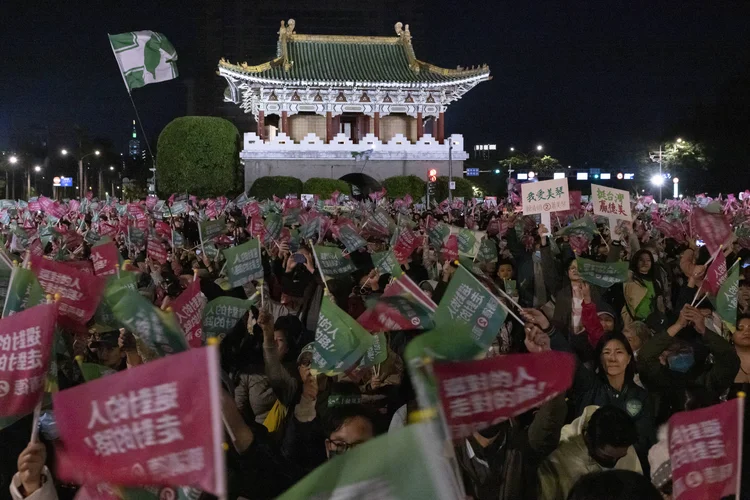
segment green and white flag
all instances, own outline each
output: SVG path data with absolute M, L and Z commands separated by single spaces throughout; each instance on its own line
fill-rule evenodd
M 105 298 L 112 307 L 112 312 L 115 318 L 121 326 L 133 332 L 151 349 L 157 352 L 160 356 L 164 356 L 188 350 L 188 344 L 174 314 L 166 313 L 155 307 L 145 298 L 137 292 L 127 288 L 119 289 L 108 287 L 105 291 Z
M 205 339 L 211 337 L 219 337 L 227 334 L 235 327 L 237 323 L 257 300 L 257 294 L 250 299 L 242 299 L 234 297 L 224 296 L 219 297 L 207 303 L 203 311 L 202 320 L 202 331 Z
M 465 498 L 461 487 L 457 482 L 451 466 L 442 449 L 443 443 L 431 421 L 406 426 L 402 429 L 375 438 L 321 465 L 283 494 L 278 500 L 307 499 L 373 500 L 390 499 L 427 499 L 442 500 Z
M 730 331 L 734 333 L 737 321 L 737 309 L 739 285 L 739 260 L 730 268 L 726 279 L 719 289 L 716 299 L 716 311 L 721 318 L 723 323 Z
M 405 354 L 406 359 L 427 355 L 436 359 L 456 361 L 473 359 L 487 350 L 499 332 L 508 313 L 494 295 L 462 265 L 458 267 L 435 313 L 435 329 L 418 336 L 408 344 Z
M 226 260 L 226 273 L 229 283 L 232 288 L 244 285 L 254 279 L 263 278 L 264 272 L 261 257 L 261 247 L 259 239 L 252 239 L 241 245 L 223 250 L 223 253 Z
M 628 271 L 629 267 L 628 262 L 623 261 L 617 262 L 599 262 L 582 258 L 576 258 L 579 275 L 584 281 L 604 288 L 608 288 L 614 284 L 619 283 L 624 283 L 628 278 Z
M 227 230 L 224 216 L 214 220 L 208 220 L 199 223 L 199 235 L 202 242 L 206 242 L 226 232 Z
M 6 317 L 19 312 L 43 302 L 45 296 L 44 292 L 35 275 L 31 270 L 20 267 L 14 267 L 11 274 L 2 312 L 2 317 Z
M 376 252 L 372 254 L 373 263 L 380 273 L 381 274 L 390 274 L 395 278 L 404 273 L 392 249 L 381 252 Z
M 372 346 L 375 338 L 368 332 L 347 313 L 338 307 L 329 296 L 324 296 L 322 301 L 316 329 L 312 363 L 311 367 L 314 371 L 331 375 L 344 372 L 356 365 Z
M 367 242 L 350 226 L 346 225 L 341 228 L 339 235 L 339 239 L 345 246 L 348 253 L 354 253 L 359 249 L 366 246 Z
M 142 87 L 148 84 L 171 80 L 178 76 L 176 62 L 178 57 L 175 49 L 165 36 L 160 33 L 146 30 L 109 35 L 109 40 L 120 70 L 129 92 L 136 88 Z
M 350 274 L 356 270 L 356 268 L 350 259 L 346 259 L 342 254 L 342 250 L 336 247 L 322 246 L 315 245 L 314 250 L 323 274 L 326 280 L 342 277 Z

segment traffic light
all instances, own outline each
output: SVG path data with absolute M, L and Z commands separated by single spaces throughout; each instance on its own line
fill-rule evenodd
M 428 172 L 428 176 L 429 182 L 433 183 L 436 182 L 437 176 L 437 170 L 435 169 L 430 169 Z

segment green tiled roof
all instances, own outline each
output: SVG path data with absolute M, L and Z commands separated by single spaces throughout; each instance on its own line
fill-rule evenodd
M 485 66 L 469 69 L 450 70 L 434 66 L 416 59 L 410 42 L 397 37 L 365 37 L 302 35 L 294 35 L 280 41 L 280 57 L 259 66 L 235 65 L 222 60 L 219 66 L 250 76 L 285 82 L 313 81 L 338 82 L 391 82 L 409 84 L 447 83 L 477 76 L 489 76 L 489 68 Z

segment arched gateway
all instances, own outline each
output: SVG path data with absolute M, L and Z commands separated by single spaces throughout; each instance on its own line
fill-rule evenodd
M 252 113 L 258 125 L 256 131 L 245 133 L 241 158 L 245 167 L 246 188 L 258 177 L 272 175 L 290 175 L 304 180 L 314 177 L 340 178 L 349 174 L 366 174 L 378 181 L 396 175 L 417 175 L 424 178 L 429 169 L 436 168 L 439 175 L 448 175 L 449 161 L 453 161 L 453 174 L 460 177 L 466 157 L 462 136 L 458 134 L 445 137 L 444 128 L 446 108 L 479 83 L 490 79 L 489 67 L 446 69 L 418 60 L 414 54 L 409 26 L 396 23 L 396 37 L 307 35 L 295 33 L 295 20 L 281 21 L 276 58 L 259 65 L 233 64 L 221 59 L 218 73 L 228 81 L 225 100 L 236 103 L 247 113 Z

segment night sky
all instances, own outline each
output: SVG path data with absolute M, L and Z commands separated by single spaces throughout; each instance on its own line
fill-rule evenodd
M 393 19 L 410 23 L 417 58 L 447 67 L 488 63 L 495 79 L 481 84 L 448 109 L 447 132 L 464 133 L 468 144 L 487 142 L 528 151 L 540 141 L 550 155 L 577 166 L 594 166 L 628 140 L 668 140 L 694 119 L 699 110 L 712 106 L 725 83 L 750 69 L 750 2 L 599 2 L 517 2 L 441 1 L 428 2 L 435 7 L 422 19 Z M 146 28 L 164 33 L 178 50 L 181 78 L 196 74 L 197 0 L 64 2 L 12 1 L 3 3 L 4 19 L 0 25 L 0 49 L 3 63 L 0 75 L 0 150 L 8 147 L 12 130 L 34 124 L 63 129 L 76 123 L 85 127 L 91 136 L 109 137 L 124 152 L 133 114 L 105 34 Z M 179 80 L 138 89 L 133 92 L 150 137 L 155 137 L 166 123 L 185 112 L 185 87 Z M 268 36 L 275 38 L 276 27 L 268 26 Z M 304 32 L 304 20 L 298 19 L 298 31 Z

